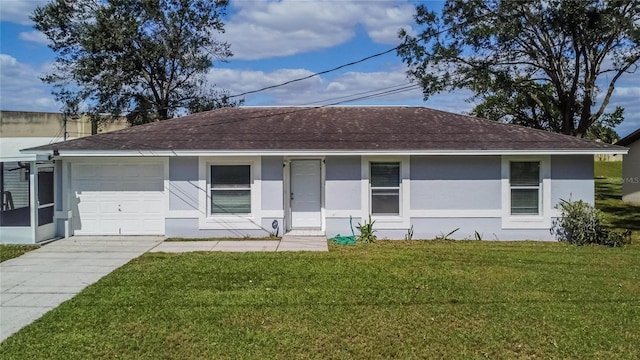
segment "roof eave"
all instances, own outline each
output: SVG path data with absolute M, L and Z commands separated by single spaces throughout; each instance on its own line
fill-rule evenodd
M 618 141 L 615 145 L 624 146 L 628 146 L 636 141 L 640 139 L 640 128 L 633 132 Z
M 594 155 L 602 154 L 621 155 L 628 153 L 628 149 L 624 148 L 608 149 L 563 149 L 559 150 L 531 149 L 518 150 L 504 149 L 475 149 L 467 150 L 455 149 L 433 150 L 59 150 L 55 157 L 142 157 L 146 156 L 163 157 L 192 156 L 323 156 L 327 155 L 338 156 L 363 156 L 374 155 L 381 156 L 385 155 L 389 156 L 416 155 L 448 156 L 463 155 L 471 156 L 490 155 Z M 23 154 L 54 155 L 52 150 L 22 150 Z

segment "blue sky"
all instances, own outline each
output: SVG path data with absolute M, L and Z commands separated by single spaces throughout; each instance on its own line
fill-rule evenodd
M 235 94 L 257 89 L 332 68 L 391 48 L 399 44 L 396 34 L 401 27 L 412 32 L 414 1 L 394 0 L 344 0 L 340 1 L 296 0 L 231 0 L 225 24 L 226 34 L 219 36 L 230 43 L 235 56 L 225 63 L 216 63 L 208 75 L 209 81 Z M 50 94 L 50 88 L 39 80 L 39 76 L 50 69 L 54 56 L 43 35 L 34 30 L 28 16 L 38 5 L 44 4 L 45 0 L 1 0 L 0 8 L 0 110 L 59 111 L 60 107 Z M 272 90 L 246 96 L 246 105 L 316 105 L 355 98 L 356 94 L 410 84 L 405 75 L 406 69 L 398 56 L 394 52 L 341 70 Z M 469 112 L 474 105 L 466 101 L 472 94 L 467 91 L 435 95 L 425 103 L 418 88 L 386 96 L 381 96 L 344 104 L 385 104 L 423 106 L 455 112 Z M 612 110 L 616 105 L 624 107 L 626 120 L 617 130 L 623 136 L 640 127 L 640 72 L 624 76 L 618 82 L 608 109 Z M 428 7 L 438 10 L 444 5 L 442 1 L 422 2 Z

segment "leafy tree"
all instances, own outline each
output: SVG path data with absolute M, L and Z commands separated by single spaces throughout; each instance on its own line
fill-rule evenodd
M 594 140 L 599 140 L 608 143 L 613 144 L 620 140 L 620 135 L 613 129 L 618 125 L 622 123 L 624 119 L 623 114 L 625 110 L 621 107 L 616 107 L 615 111 L 603 115 L 601 119 L 590 127 L 584 137 Z
M 127 113 L 127 119 L 133 124 L 168 119 L 184 111 L 201 110 L 238 104 L 229 100 L 225 92 L 216 92 L 207 84 L 205 76 L 212 66 L 214 60 L 224 61 L 232 55 L 228 43 L 216 40 L 214 34 L 224 32 L 223 17 L 228 0 L 55 0 L 36 9 L 32 16 L 36 29 L 44 33 L 50 41 L 50 47 L 57 54 L 54 70 L 42 77 L 43 81 L 54 85 L 53 93 L 59 101 L 65 104 L 83 102 L 94 115 L 106 113 L 116 116 Z M 203 105 L 194 109 L 193 104 Z
M 585 136 L 593 125 L 606 127 L 612 125 L 603 120 L 604 112 L 611 98 L 616 81 L 624 74 L 634 72 L 640 57 L 640 3 L 636 0 L 551 0 L 542 2 L 535 0 L 448 0 L 440 16 L 421 5 L 417 5 L 415 19 L 421 30 L 415 37 L 403 30 L 399 35 L 405 40 L 397 52 L 409 67 L 408 75 L 421 83 L 425 100 L 435 93 L 464 88 L 472 90 L 480 103 L 473 111 L 477 115 L 575 136 Z M 597 86 L 598 80 L 609 84 L 603 89 Z

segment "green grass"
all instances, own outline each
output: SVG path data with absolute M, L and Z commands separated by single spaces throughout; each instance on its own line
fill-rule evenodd
M 40 246 L 34 245 L 0 245 L 0 263 L 5 261 L 22 255 L 30 251 L 38 248 Z
M 604 161 L 594 161 L 594 174 L 596 178 L 622 178 L 622 161 L 614 161 L 610 162 Z
M 129 359 L 247 359 L 278 358 L 282 359 L 491 358 L 640 358 L 640 248 L 574 247 L 561 243 L 450 241 L 380 242 L 371 245 L 343 246 L 332 245 L 329 253 L 232 253 L 146 254 L 106 277 L 13 336 L 0 345 L 0 359 L 39 358 L 62 359 L 110 359 L 115 357 Z
M 632 230 L 632 242 L 640 245 L 640 206 L 635 206 L 622 201 L 622 162 L 595 162 L 595 206 L 602 211 L 608 223 L 618 231 L 622 231 L 626 229 Z

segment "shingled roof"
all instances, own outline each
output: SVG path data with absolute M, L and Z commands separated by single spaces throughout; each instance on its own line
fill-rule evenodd
M 625 137 L 616 142 L 616 145 L 624 146 L 628 146 L 640 139 L 640 128 L 639 128 Z
M 392 151 L 405 152 L 454 151 L 458 150 L 467 151 L 539 151 L 624 152 L 625 148 L 564 135 L 421 107 L 368 107 L 327 107 L 315 108 L 293 107 L 253 107 L 220 109 L 73 140 L 33 148 L 28 151 L 57 150 L 62 154 L 66 152 L 95 151 L 115 152 L 122 151 L 263 151 L 359 151 L 363 152 Z

